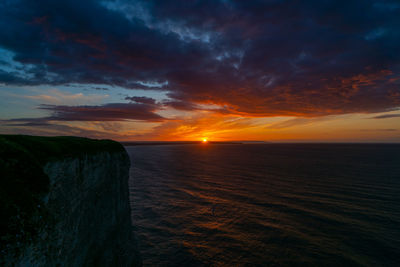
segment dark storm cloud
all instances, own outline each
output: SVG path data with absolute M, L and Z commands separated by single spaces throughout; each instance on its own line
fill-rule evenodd
M 125 97 L 125 100 L 128 100 L 133 102 L 147 104 L 154 105 L 156 104 L 156 100 L 152 98 L 146 97 L 133 96 L 131 97 L 127 96 L 129 97 Z
M 141 120 L 159 122 L 166 119 L 155 113 L 156 109 L 153 105 L 132 103 L 112 103 L 98 106 L 68 106 L 46 105 L 41 105 L 40 109 L 51 111 L 53 113 L 49 120 L 71 121 L 102 121 L 137 120 Z
M 14 53 L 14 61 L 30 66 L 18 74 L 8 71 L 0 71 L 0 81 L 9 84 L 54 84 L 85 83 L 122 86 L 128 89 L 145 89 L 166 90 L 171 98 L 170 106 L 186 110 L 194 110 L 197 104 L 218 104 L 227 113 L 254 117 L 282 115 L 312 117 L 332 114 L 380 112 L 395 109 L 400 105 L 400 16 L 400 4 L 396 1 L 280 1 L 276 0 L 264 1 L 121 1 L 32 1 L 17 0 L 0 2 L 0 46 Z M 67 107 L 49 107 L 48 109 L 63 117 L 72 119 L 78 117 Z M 97 116 L 87 111 L 85 118 L 90 119 Z M 106 111 L 104 117 L 110 121 L 113 116 Z
M 167 120 L 167 119 L 155 113 L 158 109 L 154 105 L 138 103 L 111 103 L 107 104 L 94 106 L 75 106 L 53 105 L 40 105 L 39 109 L 50 111 L 51 116 L 39 118 L 28 118 L 14 119 L 3 121 L 13 124 L 20 122 L 19 126 L 29 126 L 46 124 L 50 121 L 115 121 L 136 120 L 154 122 L 159 122 Z

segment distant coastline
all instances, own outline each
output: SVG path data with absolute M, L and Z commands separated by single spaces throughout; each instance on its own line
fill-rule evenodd
M 119 142 L 124 146 L 132 146 L 151 145 L 182 145 L 201 144 L 205 144 L 204 142 L 200 141 L 135 141 L 131 142 L 127 141 L 128 142 Z M 222 141 L 207 141 L 207 144 L 236 144 L 241 145 L 239 144 L 243 144 L 246 142 L 236 141 L 226 141 L 228 142 Z
M 392 142 L 393 143 L 385 142 L 278 142 L 256 141 L 209 141 L 205 142 L 199 141 L 118 141 L 124 146 L 142 146 L 165 145 L 192 145 L 196 144 L 201 145 L 245 145 L 254 144 L 277 145 L 331 145 L 335 146 L 339 145 L 343 145 L 347 146 L 352 145 L 400 145 L 400 143 Z
M 201 141 L 117 141 L 124 146 L 137 146 L 168 145 L 191 145 L 195 144 L 204 145 L 208 144 L 219 145 L 233 144 L 238 145 L 258 144 L 273 145 L 334 145 L 332 146 L 339 145 L 346 145 L 344 146 L 353 145 L 400 145 L 400 143 L 396 142 L 321 142 L 313 141 L 315 142 L 310 141 L 300 142 L 284 142 L 252 141 L 207 141 L 206 143 Z

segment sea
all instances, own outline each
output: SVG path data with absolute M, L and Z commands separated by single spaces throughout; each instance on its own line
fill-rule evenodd
M 400 266 L 400 144 L 267 144 L 183 144 L 126 146 L 131 162 L 129 187 L 133 229 L 136 235 L 144 266 Z

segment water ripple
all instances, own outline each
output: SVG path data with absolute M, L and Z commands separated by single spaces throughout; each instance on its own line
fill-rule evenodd
M 188 145 L 127 147 L 132 163 L 130 185 L 130 198 L 132 210 L 132 218 L 145 266 L 290 266 L 294 265 L 355 266 L 397 266 L 400 248 L 400 145 L 282 145 L 272 144 L 268 145 Z

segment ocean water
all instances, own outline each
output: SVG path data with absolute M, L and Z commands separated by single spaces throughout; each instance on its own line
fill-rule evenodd
M 126 146 L 132 162 L 130 174 L 130 197 L 134 230 L 137 235 L 144 266 L 353 266 L 400 266 L 400 145 L 316 144 L 255 144 L 231 145 L 196 144 L 188 145 Z

